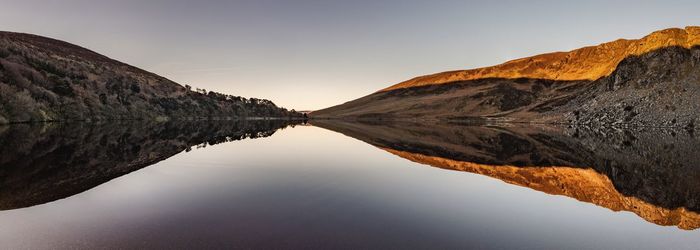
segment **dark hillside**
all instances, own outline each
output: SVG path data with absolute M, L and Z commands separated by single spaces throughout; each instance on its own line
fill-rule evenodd
M 79 46 L 48 38 L 28 34 L 0 32 L 0 123 L 44 121 L 128 119 L 147 119 L 166 118 L 173 119 L 196 118 L 219 119 L 236 119 L 250 117 L 300 117 L 301 114 L 278 107 L 269 100 L 250 98 L 250 99 L 197 89 L 193 90 L 188 86 L 184 86 L 157 75 L 114 60 Z

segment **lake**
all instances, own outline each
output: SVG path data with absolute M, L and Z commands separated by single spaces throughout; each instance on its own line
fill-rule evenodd
M 182 122 L 54 123 L 0 127 L 0 245 L 5 249 L 186 248 L 361 248 L 433 249 L 456 248 L 597 249 L 696 249 L 700 242 L 700 168 L 700 137 L 691 131 L 655 128 L 609 129 L 508 124 L 480 124 L 313 120 L 309 123 L 267 120 L 248 121 Z

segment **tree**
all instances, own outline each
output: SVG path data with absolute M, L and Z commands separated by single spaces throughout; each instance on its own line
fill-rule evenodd
M 140 93 L 141 89 L 139 85 L 135 83 L 132 83 L 130 87 L 131 91 L 135 93 Z

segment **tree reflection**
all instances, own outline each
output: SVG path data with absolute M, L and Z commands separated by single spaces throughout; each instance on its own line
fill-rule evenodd
M 219 144 L 234 141 L 259 138 L 271 136 L 278 130 L 299 122 L 282 120 L 239 120 L 235 121 L 150 122 L 122 122 L 97 124 L 89 123 L 62 123 L 22 124 L 0 127 L 0 210 L 13 209 L 36 205 L 68 197 L 87 190 L 115 178 L 159 162 L 183 151 L 189 151 L 194 147 Z

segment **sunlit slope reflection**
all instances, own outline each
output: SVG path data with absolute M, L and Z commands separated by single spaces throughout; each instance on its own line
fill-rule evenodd
M 533 167 L 527 168 L 511 166 L 495 166 L 450 160 L 444 158 L 393 150 L 386 148 L 384 150 L 401 157 L 415 162 L 445 169 L 469 172 L 496 178 L 508 183 L 517 185 L 554 195 L 562 195 L 574 198 L 580 201 L 592 203 L 616 211 L 630 211 L 650 222 L 660 225 L 668 226 L 675 225 L 683 229 L 692 230 L 700 227 L 700 214 L 690 211 L 685 208 L 668 209 L 650 204 L 638 198 L 625 196 L 617 191 L 610 179 L 590 168 L 553 167 Z
M 416 162 L 446 169 L 470 172 L 496 178 L 506 182 L 554 195 L 562 195 L 617 211 L 630 211 L 650 222 L 660 225 L 674 225 L 683 229 L 695 229 L 700 227 L 698 198 L 700 171 L 697 167 L 698 157 L 694 150 L 700 143 L 693 135 L 683 131 L 662 130 L 616 131 L 592 131 L 572 128 L 552 127 L 513 127 L 469 126 L 450 124 L 386 123 L 365 123 L 341 121 L 313 121 L 315 125 L 336 131 L 361 140 L 406 159 Z

